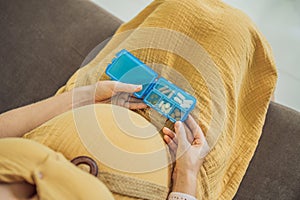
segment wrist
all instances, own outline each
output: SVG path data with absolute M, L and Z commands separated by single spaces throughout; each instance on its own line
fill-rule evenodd
M 179 192 L 191 195 L 192 196 L 196 196 L 197 188 L 197 177 L 198 173 L 196 173 L 190 170 L 184 170 L 176 169 L 176 174 L 174 178 L 174 183 L 172 191 L 175 192 Z
M 94 97 L 94 92 L 95 88 L 90 85 L 91 86 L 87 86 L 76 88 L 71 91 L 69 91 L 70 95 L 71 102 L 71 107 L 74 108 L 82 107 L 83 106 L 92 104 L 95 102 Z
M 178 176 L 182 176 L 197 177 L 198 173 L 199 173 L 200 169 L 196 168 L 189 168 L 186 166 L 183 167 L 183 166 L 178 167 L 178 165 L 175 165 L 175 169 L 178 175 Z

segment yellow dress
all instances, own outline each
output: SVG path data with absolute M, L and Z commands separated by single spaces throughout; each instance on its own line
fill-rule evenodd
M 83 171 L 68 161 L 62 154 L 55 152 L 49 148 L 36 142 L 20 138 L 8 138 L 0 140 L 0 181 L 8 183 L 21 182 L 25 181 L 36 186 L 39 199 L 43 200 L 46 199 L 83 199 L 94 199 L 109 200 L 114 199 L 112 195 L 105 185 L 95 177 Z

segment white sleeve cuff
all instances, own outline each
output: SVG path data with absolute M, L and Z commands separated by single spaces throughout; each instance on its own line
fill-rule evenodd
M 195 197 L 184 193 L 176 192 L 171 192 L 168 197 L 168 200 L 197 200 Z

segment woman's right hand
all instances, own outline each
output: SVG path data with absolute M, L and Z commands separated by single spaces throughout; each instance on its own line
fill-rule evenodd
M 166 127 L 163 129 L 164 137 L 165 142 L 168 144 L 171 154 L 176 160 L 175 166 L 172 177 L 173 181 L 173 192 L 180 192 L 188 194 L 195 196 L 196 192 L 197 176 L 199 172 L 205 156 L 207 155 L 210 149 L 208 145 L 204 135 L 201 129 L 195 121 L 190 115 L 184 123 L 180 122 L 176 122 L 174 126 L 175 128 L 175 133 Z
M 142 90 L 142 85 L 136 85 L 130 84 L 114 81 L 99 81 L 93 85 L 89 85 L 76 88 L 72 91 L 73 93 L 73 108 L 80 107 L 86 105 L 98 103 L 105 103 L 118 105 L 124 107 L 131 109 L 143 109 L 148 107 L 142 100 L 135 97 L 132 93 L 138 92 Z

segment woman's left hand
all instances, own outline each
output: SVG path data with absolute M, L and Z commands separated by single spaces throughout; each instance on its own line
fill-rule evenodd
M 201 129 L 190 114 L 187 119 L 184 123 L 180 122 L 176 122 L 174 126 L 175 132 L 166 127 L 163 128 L 164 138 L 165 142 L 168 144 L 171 155 L 175 159 L 175 167 L 172 175 L 173 183 L 173 187 L 172 192 L 178 192 L 185 193 L 196 197 L 197 187 L 197 177 L 204 160 L 204 158 L 209 152 L 210 148 Z

